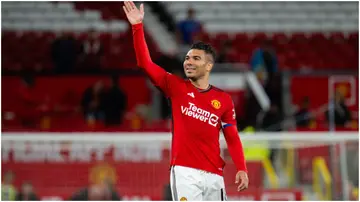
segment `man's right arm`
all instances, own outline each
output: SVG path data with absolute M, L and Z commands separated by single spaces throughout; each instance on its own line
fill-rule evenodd
M 150 78 L 153 83 L 158 87 L 170 98 L 170 92 L 169 88 L 170 86 L 169 82 L 172 80 L 170 74 L 156 64 L 152 62 L 148 48 L 145 40 L 143 24 L 144 14 L 145 14 L 144 10 L 144 6 L 142 3 L 139 10 L 132 1 L 125 1 L 123 8 L 128 20 L 132 26 L 133 38 L 134 45 L 136 56 L 138 66 L 144 69 L 147 74 Z
M 169 75 L 165 70 L 154 63 L 151 59 L 149 51 L 145 40 L 143 24 L 139 22 L 139 24 L 132 25 L 133 39 L 137 62 L 137 65 L 143 69 L 150 78 L 153 83 L 158 87 L 162 89 L 166 93 L 168 93 L 168 81 Z

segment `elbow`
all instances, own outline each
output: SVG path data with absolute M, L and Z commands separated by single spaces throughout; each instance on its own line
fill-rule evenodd
M 154 63 L 150 60 L 148 60 L 138 59 L 137 61 L 137 65 L 142 68 L 146 68 L 150 66 L 152 65 L 150 64 Z

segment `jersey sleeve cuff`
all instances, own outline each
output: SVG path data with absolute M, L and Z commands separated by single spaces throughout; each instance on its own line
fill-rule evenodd
M 142 21 L 141 23 L 136 24 L 132 25 L 133 30 L 134 29 L 141 28 L 143 25 Z

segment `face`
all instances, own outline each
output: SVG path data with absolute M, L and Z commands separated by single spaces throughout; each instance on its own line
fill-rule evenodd
M 190 79 L 195 79 L 195 80 L 205 76 L 210 73 L 211 69 L 212 69 L 213 63 L 211 59 L 211 56 L 207 55 L 203 50 L 191 49 L 187 54 L 185 57 L 184 63 L 183 64 L 186 77 Z

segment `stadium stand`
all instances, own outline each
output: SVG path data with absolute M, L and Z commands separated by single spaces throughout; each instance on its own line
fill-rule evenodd
M 138 72 L 133 75 L 128 74 L 137 69 L 130 28 L 122 9 L 122 2 L 40 2 L 2 2 L 2 71 L 6 72 L 2 77 L 2 110 L 2 132 L 59 132 L 63 133 L 84 132 L 122 132 L 129 131 L 139 134 L 143 132 L 169 132 L 171 124 L 169 120 L 153 120 L 149 123 L 144 116 L 140 117 L 139 106 L 149 106 L 152 102 L 152 92 L 148 85 L 148 80 Z M 191 6 L 196 12 L 195 17 L 203 24 L 200 39 L 213 45 L 219 51 L 224 41 L 229 41 L 233 50 L 228 56 L 232 63 L 248 64 L 254 51 L 264 40 L 270 39 L 278 57 L 280 71 L 300 73 L 303 69 L 326 73 L 312 76 L 303 75 L 289 76 L 288 89 L 290 107 L 301 102 L 306 95 L 311 100 L 310 111 L 319 114 L 314 118 L 316 123 L 304 128 L 293 128 L 299 132 L 322 132 L 330 130 L 323 111 L 328 106 L 329 96 L 329 79 L 335 71 L 350 72 L 347 78 L 354 78 L 355 83 L 340 81 L 334 88 L 340 87 L 343 91 L 353 118 L 351 127 L 335 127 L 336 131 L 358 131 L 358 76 L 354 76 L 359 67 L 358 7 L 358 2 L 215 2 L 163 2 L 162 6 L 171 14 L 176 23 L 185 18 L 187 9 Z M 66 156 L 71 154 L 68 143 L 59 141 L 50 146 L 61 147 L 65 162 L 47 162 L 52 155 L 39 157 L 42 162 L 37 162 L 35 156 L 27 156 L 12 144 L 8 144 L 9 161 L 3 163 L 3 168 L 17 172 L 16 187 L 25 180 L 30 180 L 43 198 L 55 195 L 65 200 L 77 190 L 90 183 L 91 169 L 99 163 L 94 157 L 90 162 L 74 162 Z M 89 29 L 94 29 L 99 33 L 98 38 L 104 46 L 104 55 L 101 61 L 102 71 L 96 75 L 85 72 L 60 76 L 53 72 L 54 66 L 51 60 L 51 45 L 60 33 L 69 33 L 80 43 L 88 38 Z M 168 183 L 168 149 L 160 161 L 149 162 L 143 161 L 137 162 L 111 159 L 107 161 L 117 173 L 116 189 L 125 195 L 136 196 L 150 196 L 152 200 L 162 200 L 163 185 Z M 101 123 L 86 122 L 79 106 L 81 102 L 81 95 L 91 85 L 100 80 L 109 88 L 112 72 L 121 76 L 119 83 L 128 98 L 124 124 L 108 128 Z M 294 155 L 291 162 L 286 162 L 293 170 L 291 175 L 298 184 L 306 186 L 313 182 L 313 160 L 317 157 L 322 157 L 327 166 L 331 167 L 332 148 L 327 144 L 310 148 L 299 143 L 300 147 L 281 148 L 286 144 L 279 147 Z M 284 169 L 276 167 L 276 175 L 268 171 L 260 159 L 252 159 L 249 153 L 250 192 L 269 188 L 268 177 L 277 179 Z M 23 84 L 20 76 L 30 71 L 36 78 L 35 87 L 27 92 L 34 97 L 40 106 L 35 109 L 23 106 L 19 91 Z M 235 171 L 228 154 L 226 154 L 228 167 L 224 176 L 228 190 L 235 190 L 236 186 L 232 183 Z M 163 55 L 149 33 L 145 33 L 149 48 L 154 60 Z M 132 142 L 129 147 L 134 146 L 127 154 L 135 159 L 142 155 L 146 156 L 139 145 Z M 243 88 L 241 93 L 237 92 L 240 111 L 244 111 L 246 101 L 247 89 Z M 23 117 L 35 120 L 36 127 L 25 127 L 22 122 Z M 28 144 L 36 155 L 38 143 L 35 141 Z M 264 146 L 266 160 L 273 148 Z M 110 140 L 103 145 L 116 148 L 117 144 Z M 260 154 L 256 147 L 252 152 Z M 84 149 L 88 142 L 82 142 Z M 278 156 L 281 162 L 285 159 Z M 151 2 L 144 6 L 151 6 Z M 230 195 L 237 196 L 237 192 Z
M 195 19 L 199 20 L 203 25 L 203 40 L 207 40 L 213 44 L 219 49 L 220 43 L 225 40 L 230 40 L 236 51 L 232 57 L 238 62 L 247 62 L 253 50 L 265 39 L 271 39 L 275 48 L 279 58 L 280 68 L 298 69 L 302 67 L 306 67 L 314 69 L 341 69 L 348 68 L 357 69 L 358 63 L 356 57 L 358 53 L 358 8 L 355 2 L 327 2 L 323 3 L 313 2 L 237 2 L 224 4 L 220 2 L 171 2 L 165 3 L 170 13 L 174 14 L 176 22 L 185 19 L 187 8 L 193 8 L 195 11 Z
M 52 66 L 50 54 L 51 43 L 57 36 L 61 32 L 66 32 L 70 34 L 80 41 L 87 39 L 87 32 L 91 29 L 95 29 L 100 33 L 98 37 L 104 46 L 104 56 L 102 60 L 102 66 L 105 68 L 133 68 L 135 65 L 135 55 L 133 51 L 126 51 L 132 48 L 132 40 L 122 40 L 131 36 L 128 23 L 124 21 L 120 3 L 105 3 L 103 7 L 99 7 L 95 4 L 91 3 L 82 3 L 60 2 L 56 3 L 48 2 L 4 2 L 2 9 L 2 41 L 4 53 L 2 56 L 2 69 L 17 71 L 24 69 L 36 71 L 51 70 Z M 149 35 L 147 36 L 149 43 L 149 47 L 155 55 L 157 50 Z M 111 7 L 113 10 L 108 11 Z

